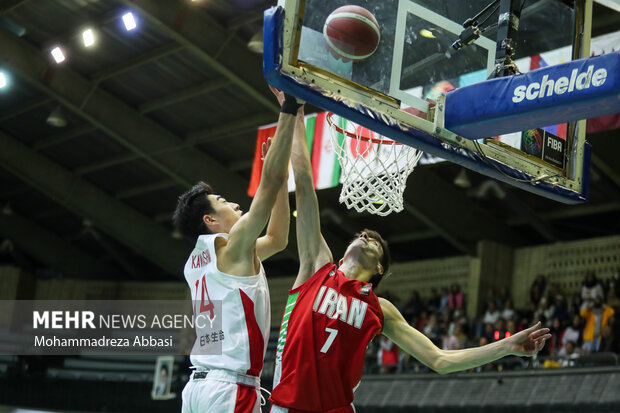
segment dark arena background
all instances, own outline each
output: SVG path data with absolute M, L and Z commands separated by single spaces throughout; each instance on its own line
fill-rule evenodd
M 280 108 L 262 76 L 262 16 L 273 0 L 0 0 L 0 303 L 20 300 L 92 301 L 191 300 L 182 269 L 192 246 L 173 230 L 171 218 L 179 194 L 202 179 L 247 211 L 258 128 L 276 122 Z M 467 372 L 440 376 L 396 348 L 389 340 L 377 336 L 367 349 L 364 378 L 355 395 L 356 412 L 620 412 L 620 113 L 588 120 L 587 140 L 593 145 L 588 203 L 568 206 L 512 187 L 446 162 L 422 162 L 408 178 L 403 212 L 383 217 L 348 210 L 338 202 L 340 186 L 318 190 L 323 235 L 338 260 L 354 233 L 366 227 L 380 231 L 390 245 L 393 263 L 390 275 L 376 293 L 392 300 L 408 321 L 441 348 L 454 349 L 477 346 L 507 337 L 539 320 L 551 328 L 552 338 L 535 358 L 508 357 Z M 181 412 L 181 392 L 190 375 L 188 354 L 26 354 L 7 351 L 14 337 L 0 328 L 0 413 L 53 412 Z M 271 332 L 261 382 L 264 388 L 271 388 L 278 329 L 288 293 L 298 268 L 295 228 L 292 224 L 288 247 L 265 263 L 272 303 Z M 620 1 L 606 0 L 593 2 L 592 37 L 611 38 L 609 54 L 620 50 Z M 584 302 L 594 290 L 614 315 L 596 327 L 600 340 L 594 347 L 586 340 L 591 321 Z M 447 17 L 454 8 L 473 15 L 487 5 L 488 0 L 462 1 L 443 0 Z M 549 2 L 571 7 L 573 1 L 525 0 L 524 9 L 534 14 Z M 568 46 L 552 36 L 545 39 L 545 52 Z M 524 48 L 516 56 L 539 62 L 542 56 Z M 163 398 L 158 389 L 165 364 L 167 372 Z M 0 313 L 0 326 L 13 322 L 11 313 Z M 536 28 L 518 35 L 537 37 Z M 307 114 L 322 110 L 309 106 Z M 291 212 L 296 198 L 290 193 Z

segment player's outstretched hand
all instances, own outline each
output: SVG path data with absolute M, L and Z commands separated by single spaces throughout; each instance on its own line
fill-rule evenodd
M 531 327 L 515 334 L 510 337 L 505 339 L 510 350 L 511 354 L 519 356 L 532 356 L 538 353 L 544 346 L 546 342 L 551 336 L 549 328 L 541 328 L 541 322 L 539 322 Z
M 270 85 L 269 86 L 269 87 L 272 92 L 276 97 L 280 106 L 282 106 L 282 104 L 284 100 L 284 93 L 274 87 Z
M 272 142 L 272 138 L 270 136 L 266 141 L 262 143 L 261 154 L 262 154 L 261 159 L 263 162 L 265 159 L 268 151 L 271 146 Z

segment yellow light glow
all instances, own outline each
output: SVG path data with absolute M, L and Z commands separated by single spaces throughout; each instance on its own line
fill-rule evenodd
M 419 32 L 422 37 L 434 39 L 437 37 L 433 34 L 433 32 L 427 29 L 423 29 Z
M 293 217 L 297 218 L 297 210 L 294 210 L 292 213 Z

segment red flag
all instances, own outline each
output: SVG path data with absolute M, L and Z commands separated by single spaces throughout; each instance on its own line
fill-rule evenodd
M 617 114 L 612 114 L 595 118 L 591 118 L 587 120 L 587 133 L 594 133 L 609 130 L 620 128 L 620 113 L 615 113 Z
M 260 183 L 263 165 L 262 154 L 262 144 L 267 141 L 267 139 L 275 135 L 276 128 L 277 124 L 264 126 L 258 129 L 257 138 L 250 182 L 248 190 L 248 195 L 253 198 Z

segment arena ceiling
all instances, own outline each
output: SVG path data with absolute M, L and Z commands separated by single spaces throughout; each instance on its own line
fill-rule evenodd
M 175 236 L 170 221 L 178 194 L 201 179 L 209 182 L 228 199 L 236 201 L 246 210 L 251 200 L 247 195 L 258 126 L 276 121 L 279 109 L 262 76 L 262 56 L 249 50 L 246 43 L 261 29 L 262 11 L 274 2 L 259 0 L 165 0 L 0 0 L 0 70 L 5 71 L 8 85 L 0 93 L 0 258 L 40 275 L 123 280 L 179 280 L 191 245 Z M 394 261 L 404 261 L 476 253 L 477 241 L 490 240 L 516 247 L 610 235 L 620 233 L 620 130 L 614 130 L 588 136 L 593 148 L 589 203 L 565 206 L 467 171 L 471 186 L 463 189 L 453 183 L 461 168 L 449 162 L 418 167 L 408 181 L 403 212 L 382 218 L 350 211 L 338 203 L 339 188 L 318 191 L 323 232 L 336 257 L 341 255 L 353 233 L 365 227 L 379 230 L 390 242 Z M 270 275 L 291 275 L 296 272 L 297 256 L 293 225 L 289 247 L 265 264 Z M 620 28 L 620 14 L 595 3 L 593 33 L 606 33 Z M 97 48 L 85 49 L 80 45 L 82 29 L 93 26 L 97 35 Z M 128 9 L 135 13 L 137 29 L 127 32 L 120 18 Z M 57 66 L 48 52 L 58 44 L 64 45 L 66 61 Z M 65 127 L 52 127 L 47 120 L 59 108 L 66 123 Z M 479 10 L 488 2 L 479 0 Z

